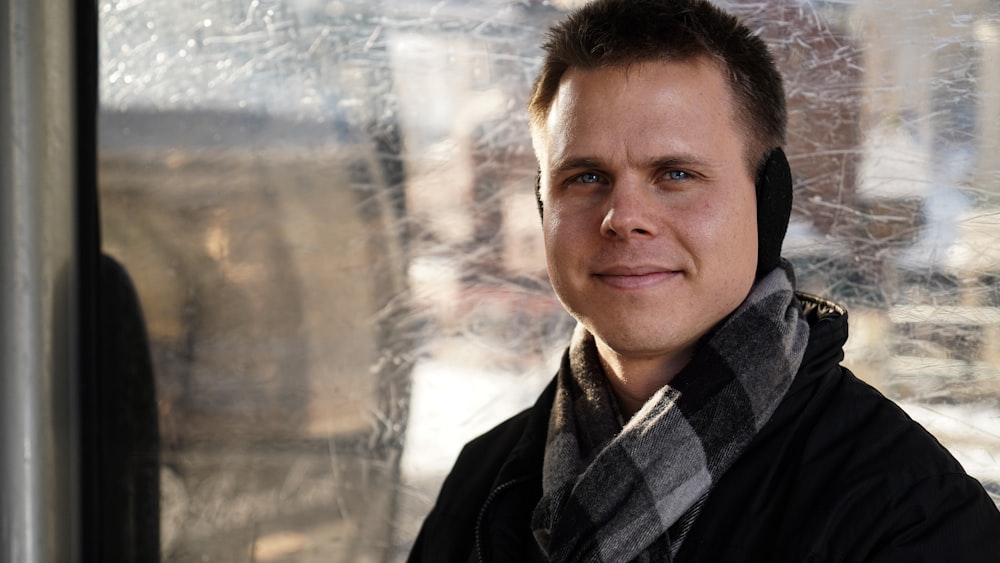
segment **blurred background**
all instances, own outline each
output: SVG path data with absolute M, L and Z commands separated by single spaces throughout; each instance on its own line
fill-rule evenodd
M 99 183 L 104 251 L 124 266 L 135 284 L 148 335 L 155 407 L 156 473 L 137 494 L 157 496 L 158 548 L 161 561 L 401 562 L 462 443 L 532 403 L 554 371 L 573 324 L 554 299 L 546 277 L 533 190 L 535 170 L 524 107 L 546 27 L 577 2 L 473 0 L 99 0 Z M 744 18 L 772 47 L 786 79 L 790 110 L 788 153 L 795 178 L 795 205 L 784 253 L 796 266 L 801 289 L 845 303 L 852 322 L 846 365 L 920 420 L 1000 502 L 1000 22 L 998 0 L 736 0 L 719 3 Z

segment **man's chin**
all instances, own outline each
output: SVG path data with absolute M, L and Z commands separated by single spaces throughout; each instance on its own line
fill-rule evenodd
M 649 360 L 684 355 L 686 351 L 698 338 L 684 338 L 679 336 L 659 335 L 653 334 L 649 331 L 623 330 L 597 330 L 587 327 L 598 342 L 598 348 L 624 359 Z

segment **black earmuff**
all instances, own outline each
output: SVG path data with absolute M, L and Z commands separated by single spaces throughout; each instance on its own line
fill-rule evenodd
M 755 279 L 760 279 L 779 265 L 783 240 L 787 231 L 792 205 L 792 175 L 787 159 L 782 149 L 778 147 L 771 151 L 758 173 L 756 181 L 758 246 L 758 259 Z

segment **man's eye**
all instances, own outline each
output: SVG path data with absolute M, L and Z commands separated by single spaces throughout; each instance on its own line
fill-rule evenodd
M 599 175 L 595 173 L 588 173 L 590 172 L 581 174 L 577 177 L 577 181 L 581 183 L 588 184 L 593 184 L 598 183 L 602 180 Z
M 687 179 L 690 177 L 688 173 L 684 171 L 680 170 L 670 170 L 664 175 L 667 179 L 672 180 L 682 180 Z

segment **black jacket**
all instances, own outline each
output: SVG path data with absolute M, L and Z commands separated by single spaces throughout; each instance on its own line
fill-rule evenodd
M 847 320 L 845 311 L 822 300 L 800 296 L 811 324 L 810 340 L 798 375 L 773 416 L 743 454 L 713 488 L 674 562 L 757 562 L 1000 562 L 1000 513 L 980 484 L 929 434 L 891 402 L 840 365 L 847 336 Z M 435 507 L 425 521 L 411 553 L 409 562 L 518 562 L 545 561 L 530 531 L 531 514 L 541 494 L 541 471 L 549 414 L 555 390 L 553 381 L 533 406 L 466 445 L 442 488 Z

